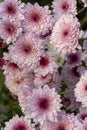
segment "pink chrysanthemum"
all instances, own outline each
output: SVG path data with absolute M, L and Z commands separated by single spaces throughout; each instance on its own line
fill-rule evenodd
M 20 117 L 18 115 L 14 116 L 12 119 L 8 120 L 10 121 L 5 123 L 5 127 L 4 130 L 32 130 L 32 128 L 30 122 L 31 121 L 28 121 L 26 117 Z
M 65 81 L 67 85 L 73 86 L 78 82 L 80 78 L 80 74 L 77 67 L 72 68 L 66 67 L 63 66 L 62 73 L 61 71 L 61 76 L 63 80 L 64 81 Z
M 77 115 L 78 118 L 81 122 L 86 119 L 84 118 L 87 118 L 87 108 L 82 108 L 82 106 L 79 110 L 79 113 Z
M 34 83 L 36 87 L 40 87 L 46 84 L 47 83 L 49 83 L 51 79 L 52 75 L 51 73 L 50 75 L 50 73 L 44 76 L 40 74 L 36 73 L 34 81 Z
M 24 84 L 20 87 L 20 91 L 18 92 L 18 101 L 22 111 L 24 113 L 25 110 L 24 106 L 26 105 L 27 101 L 26 101 L 26 96 L 31 96 L 32 95 L 33 88 L 32 85 L 30 86 L 29 85 L 26 85 Z M 32 80 L 32 79 L 31 79 Z M 32 81 L 31 82 L 32 82 Z
M 9 61 L 11 62 L 9 62 L 5 65 L 3 66 L 4 74 L 5 75 L 10 75 L 15 76 L 16 74 L 16 76 L 20 75 L 24 73 L 25 75 L 25 70 L 20 69 L 17 65 L 18 64 L 14 64 L 16 63 Z
M 65 91 L 65 93 L 68 93 L 66 94 L 62 97 L 60 98 L 62 98 L 62 102 L 65 107 L 67 107 L 67 109 L 73 111 L 77 111 L 77 109 L 82 105 L 80 103 L 76 102 L 76 99 L 74 95 L 74 90 L 75 86 L 69 86 Z M 72 92 L 70 93 L 67 92 Z
M 71 15 L 65 15 L 61 16 L 61 17 L 56 23 L 53 29 L 53 31 L 51 37 L 51 44 L 55 44 L 56 50 L 57 48 L 57 53 L 59 53 L 63 55 L 67 53 L 70 53 L 71 51 L 75 51 L 75 48 L 78 47 L 79 44 L 78 43 L 79 38 L 81 38 L 82 33 L 83 32 L 79 30 L 80 24 L 81 23 L 79 23 L 77 18 L 73 17 L 73 15 L 69 14 Z
M 40 40 L 33 35 L 34 34 L 28 33 L 30 34 L 21 35 L 16 42 L 17 43 L 13 43 L 15 44 L 9 46 L 9 52 L 11 56 L 11 57 L 15 64 L 16 63 L 19 67 L 20 68 L 27 68 L 29 70 L 33 69 L 37 63 L 40 58 L 41 52 L 42 52 L 41 48 L 42 50 L 41 40 Z
M 24 19 L 23 24 L 24 30 L 31 31 L 35 33 L 40 35 L 44 35 L 48 33 L 49 33 L 50 30 L 52 30 L 53 22 L 52 15 L 51 17 L 51 12 L 48 8 L 48 6 L 42 7 L 37 3 L 36 3 L 33 5 L 29 3 L 26 5 L 25 4 L 24 13 L 25 21 Z
M 79 130 L 79 129 L 81 125 L 81 124 L 73 114 L 71 115 L 67 114 L 69 115 L 63 114 L 65 113 L 60 113 L 57 118 L 57 122 L 56 123 L 54 122 L 47 121 L 41 126 L 41 130 Z
M 32 95 L 33 96 L 27 96 L 26 98 L 27 102 L 25 106 L 25 114 L 27 114 L 28 115 L 36 121 L 40 122 L 42 125 L 46 119 L 48 119 L 52 121 L 55 121 L 56 120 L 57 112 L 58 111 L 60 111 L 61 103 L 60 105 L 61 99 L 60 101 L 60 96 L 56 93 L 54 87 L 53 89 L 49 89 L 48 85 L 46 85 L 42 88 L 39 88 L 35 90 L 34 88 Z
M 21 20 L 19 19 L 23 19 L 23 15 L 22 12 L 23 14 L 23 9 L 22 9 L 24 5 L 25 4 L 20 2 L 22 1 L 18 0 L 4 0 L 4 2 L 0 3 L 0 16 L 1 18 L 6 17 L 18 19 Z
M 23 75 L 25 74 L 24 73 L 20 73 L 20 75 L 11 75 L 13 74 L 9 75 L 6 75 L 5 78 L 5 83 L 6 87 L 10 90 L 10 92 L 16 95 L 18 95 L 18 93 L 20 90 L 20 89 L 24 83 L 25 84 L 27 85 L 31 88 L 35 87 L 34 86 L 33 82 L 33 78 L 28 76 L 28 74 Z
M 80 51 L 78 51 L 74 53 L 67 54 L 66 59 L 66 66 L 71 68 L 77 66 L 79 66 L 81 64 L 82 56 L 82 52 Z
M 87 0 L 80 0 L 84 3 L 84 7 L 87 7 Z
M 71 14 L 76 15 L 77 14 L 76 5 L 76 0 L 55 0 L 51 3 L 53 3 L 52 8 L 53 6 L 54 18 L 58 19 L 56 18 L 60 18 L 63 14 Z
M 84 119 L 86 120 L 83 120 L 81 128 L 78 130 L 87 130 L 87 118 Z
M 76 84 L 76 87 L 74 91 L 74 93 L 76 98 L 76 101 L 81 102 L 83 107 L 87 107 L 87 75 L 86 75 L 86 77 L 83 76 L 83 75 L 81 76 L 80 81 Z M 87 74 L 87 73 L 86 73 Z
M 36 69 L 33 71 L 36 73 L 38 73 L 42 75 L 43 76 L 47 75 L 49 73 L 53 73 L 54 67 L 55 67 L 55 63 L 50 55 L 43 55 L 40 57 L 40 61 L 39 59 Z
M 14 42 L 20 34 L 21 34 L 22 30 L 20 22 L 16 21 L 14 21 L 7 19 L 3 19 L 5 20 L 1 20 L 0 23 L 0 37 L 6 42 L 7 42 L 8 45 L 10 42 Z

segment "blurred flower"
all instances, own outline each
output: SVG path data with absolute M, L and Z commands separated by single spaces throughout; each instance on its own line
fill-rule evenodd
M 82 75 L 79 82 L 76 84 L 76 89 L 75 87 L 74 93 L 76 98 L 76 102 L 77 101 L 82 103 L 82 107 L 87 107 L 87 73 L 86 71 L 86 75 L 85 77 L 82 73 Z
M 80 130 L 86 130 L 87 128 L 87 118 L 84 118 L 86 119 L 82 121 L 82 128 L 81 126 Z
M 84 108 L 80 107 L 79 109 L 79 113 L 77 115 L 78 118 L 81 122 L 86 119 L 84 118 L 87 118 L 87 108 Z
M 87 40 L 84 40 L 83 45 L 83 49 L 86 50 L 87 50 Z
M 63 80 L 63 82 L 64 80 L 66 84 L 72 86 L 73 86 L 78 82 L 80 78 L 80 74 L 77 67 L 71 68 L 63 66 L 62 73 L 61 71 L 61 76 Z
M 79 66 L 81 64 L 82 58 L 82 52 L 80 51 L 76 51 L 75 53 L 71 53 L 66 55 L 66 65 L 65 63 L 66 66 L 71 68 L 77 66 Z
M 87 7 L 87 0 L 80 0 L 84 3 L 84 7 Z

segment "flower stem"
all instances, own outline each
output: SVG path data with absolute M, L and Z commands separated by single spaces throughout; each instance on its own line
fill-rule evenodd
M 66 91 L 62 92 L 58 92 L 59 95 L 67 94 L 75 92 L 72 90 L 71 91 L 65 92 Z
M 83 8 L 79 11 L 78 10 L 78 14 L 82 13 L 84 11 L 85 7 Z

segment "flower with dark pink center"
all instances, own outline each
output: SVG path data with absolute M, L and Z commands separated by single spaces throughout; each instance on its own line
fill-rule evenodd
M 17 19 L 21 20 L 22 18 L 23 20 L 23 8 L 24 4 L 23 2 L 22 4 L 20 0 L 5 0 L 1 3 L 0 4 L 0 16 L 1 18 L 6 17 Z
M 79 66 L 81 63 L 82 57 L 82 53 L 79 51 L 78 51 L 74 53 L 67 54 L 66 59 L 66 66 L 68 67 L 72 67 Z
M 44 7 L 42 7 L 38 4 L 36 3 L 33 5 L 29 3 L 26 5 L 25 4 L 24 12 L 24 16 L 25 18 L 23 22 L 23 27 L 25 31 L 31 31 L 39 35 L 40 36 L 45 37 L 49 35 L 50 34 L 50 30 L 52 30 L 53 24 L 53 20 L 51 14 L 51 13 L 48 6 Z
M 21 25 L 18 21 L 12 21 L 8 19 L 4 19 L 6 20 L 1 20 L 0 23 L 0 28 L 1 26 L 0 31 L 0 36 L 8 45 L 11 41 L 12 42 L 16 41 L 17 37 L 21 34 L 22 30 Z M 2 34 L 2 32 L 3 32 L 3 33 Z
M 55 66 L 55 63 L 50 55 L 42 55 L 40 58 L 40 59 L 36 68 L 34 71 L 36 73 L 38 73 L 42 75 L 43 76 L 47 75 L 49 73 L 53 73 L 53 70 Z
M 15 116 L 7 122 L 5 122 L 5 126 L 4 130 L 32 130 L 32 129 L 29 119 L 28 121 L 26 117 L 20 117 L 17 115 Z
M 56 117 L 57 111 L 60 111 L 61 104 L 60 103 L 61 99 L 60 101 L 60 96 L 56 94 L 54 87 L 53 89 L 49 89 L 48 85 L 46 85 L 42 88 L 34 89 L 32 94 L 31 96 L 27 96 L 26 98 L 25 111 L 25 116 L 26 114 L 32 118 L 36 121 L 38 121 L 42 123 L 45 121 L 47 120 L 45 119 L 53 120 L 54 118 L 54 122 Z
M 59 18 L 64 14 L 71 14 L 76 15 L 77 14 L 76 3 L 77 5 L 76 0 L 54 0 L 52 3 L 53 10 L 54 14 L 54 18 L 57 20 Z
M 77 18 L 70 14 L 66 14 L 68 15 L 62 15 L 57 22 L 56 22 L 52 32 L 50 44 L 51 43 L 53 46 L 54 44 L 57 51 L 57 53 L 63 55 L 63 56 L 68 53 L 75 52 L 76 47 L 77 47 L 79 46 L 78 41 L 81 37 L 82 35 L 82 31 L 80 31 L 79 26 L 80 28 L 80 23 L 79 23 Z

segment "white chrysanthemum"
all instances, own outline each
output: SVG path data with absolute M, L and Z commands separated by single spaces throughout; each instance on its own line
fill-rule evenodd
M 41 40 L 40 40 L 33 35 L 34 34 L 28 33 L 30 34 L 21 35 L 16 42 L 17 43 L 13 43 L 15 44 L 9 46 L 9 54 L 10 54 L 12 59 L 14 62 L 15 63 L 20 67 L 18 68 L 27 68 L 29 70 L 33 69 L 37 63 L 40 58 L 41 52 L 42 52 L 41 48 L 42 50 Z
M 8 45 L 11 41 L 12 42 L 16 41 L 17 37 L 21 34 L 22 31 L 21 24 L 19 21 L 14 21 L 7 19 L 3 19 L 5 20 L 0 20 L 0 36 Z
M 27 118 L 22 116 L 20 117 L 17 115 L 15 116 L 7 122 L 5 122 L 5 126 L 4 130 L 33 130 L 29 120 L 27 120 Z
M 87 107 L 87 79 L 82 78 L 82 75 L 80 79 L 80 80 L 76 85 L 76 87 L 74 91 L 75 97 L 76 97 L 76 101 L 81 102 L 83 107 Z
M 53 31 L 51 37 L 51 44 L 55 45 L 56 49 L 57 49 L 57 53 L 59 53 L 63 55 L 67 53 L 70 53 L 71 51 L 75 51 L 75 48 L 78 47 L 79 44 L 78 43 L 79 38 L 81 38 L 82 33 L 83 32 L 79 30 L 80 26 L 80 23 L 79 23 L 77 18 L 70 14 L 71 15 L 65 15 L 61 16 L 61 17 L 56 23 L 53 29 Z
M 84 3 L 84 7 L 87 7 L 87 0 L 80 0 Z
M 52 5 L 54 14 L 54 18 L 57 18 L 55 19 L 59 18 L 64 14 L 71 14 L 76 15 L 77 13 L 76 7 L 77 9 L 76 5 L 76 3 L 77 5 L 76 0 L 55 0 L 51 3 L 54 3 Z
M 60 105 L 61 99 L 60 101 L 60 96 L 56 93 L 54 88 L 50 89 L 49 89 L 48 85 L 46 85 L 42 88 L 34 89 L 32 95 L 30 96 L 26 96 L 26 100 L 27 102 L 25 106 L 25 115 L 28 115 L 36 121 L 40 122 L 42 125 L 46 119 L 49 119 L 51 121 L 56 121 L 57 111 L 60 111 L 61 103 Z
M 54 67 L 55 67 L 55 63 L 50 55 L 44 55 L 44 54 L 40 57 L 40 61 L 39 59 L 37 66 L 34 71 L 36 73 L 38 73 L 42 75 L 43 76 L 47 75 L 49 73 L 53 73 Z
M 23 15 L 23 9 L 24 3 L 20 3 L 22 2 L 19 0 L 4 0 L 4 1 L 0 3 L 0 16 L 1 18 L 8 17 L 12 19 L 15 18 L 15 19 L 19 19 L 19 20 L 24 18 Z
M 69 115 L 65 115 L 64 112 L 62 115 L 60 112 L 57 118 L 57 122 L 56 123 L 54 122 L 46 121 L 41 127 L 40 126 L 41 130 L 79 130 L 79 129 L 81 125 L 81 124 L 73 114 L 71 115 L 67 114 Z
M 37 34 L 42 35 L 46 35 L 44 34 L 49 33 L 50 30 L 52 30 L 53 23 L 53 19 L 51 15 L 51 11 L 50 11 L 48 6 L 42 7 L 37 3 L 36 3 L 33 5 L 29 3 L 26 5 L 25 4 L 24 13 L 25 21 L 24 19 L 23 24 L 24 30 L 31 31 Z

